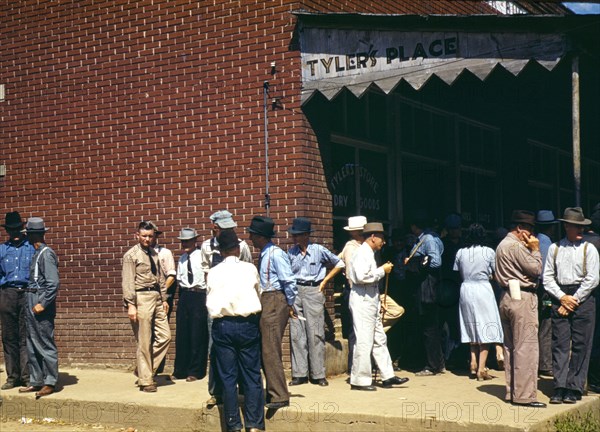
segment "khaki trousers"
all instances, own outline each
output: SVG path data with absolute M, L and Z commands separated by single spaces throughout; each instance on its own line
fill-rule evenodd
M 171 332 L 159 293 L 155 291 L 141 291 L 136 294 L 137 321 L 131 323 L 137 344 L 136 361 L 137 359 L 138 386 L 145 386 L 152 385 L 153 381 L 153 377 L 158 367 L 167 353 L 168 347 L 171 340 Z M 154 334 L 154 343 L 152 343 L 152 338 Z
M 538 302 L 536 293 L 521 291 L 521 300 L 513 300 L 507 291 L 502 294 L 499 310 L 504 333 L 504 346 L 506 389 L 506 400 L 518 403 L 528 403 L 537 401 L 537 377 L 539 358 L 538 325 Z
M 386 310 L 382 316 L 382 323 L 384 332 L 388 332 L 391 328 L 401 317 L 404 313 L 405 309 L 400 305 L 389 295 L 380 294 L 380 300 L 382 305 Z

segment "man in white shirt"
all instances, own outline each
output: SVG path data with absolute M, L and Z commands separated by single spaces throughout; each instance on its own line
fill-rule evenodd
M 353 327 L 356 338 L 356 344 L 353 355 L 350 383 L 353 390 L 375 391 L 376 387 L 372 386 L 372 377 L 371 354 L 381 372 L 382 384 L 383 388 L 390 388 L 396 384 L 405 384 L 409 378 L 400 378 L 395 376 L 391 359 L 387 347 L 387 338 L 383 329 L 380 312 L 381 305 L 379 291 L 379 281 L 387 274 L 391 272 L 393 265 L 388 262 L 377 268 L 374 254 L 382 248 L 385 243 L 384 229 L 382 223 L 366 223 L 363 230 L 364 241 L 353 256 L 348 273 L 352 286 L 350 296 L 350 308 L 353 320 Z
M 599 283 L 599 256 L 595 247 L 583 239 L 583 227 L 591 224 L 590 220 L 585 218 L 581 208 L 565 208 L 563 218 L 558 220 L 563 221 L 566 235 L 561 241 L 550 246 L 544 268 L 543 279 L 545 289 L 553 297 L 552 320 L 553 342 L 552 346 L 553 368 L 555 394 L 549 399 L 552 404 L 568 403 L 573 404 L 579 400 L 584 390 L 589 365 L 595 321 L 596 305 L 592 293 Z
M 204 378 L 206 374 L 208 351 L 208 331 L 206 301 L 206 290 L 205 275 L 202 268 L 201 252 L 196 246 L 198 234 L 194 228 L 183 228 L 178 238 L 181 242 L 184 253 L 179 259 L 177 271 L 177 279 L 179 286 L 179 297 L 176 318 L 176 354 L 173 375 L 172 379 L 181 379 L 185 378 L 188 383 Z
M 255 266 L 239 259 L 239 239 L 233 230 L 223 230 L 218 237 L 223 262 L 209 271 L 207 279 L 207 307 L 212 320 L 212 330 L 214 358 L 218 366 L 216 370 L 223 384 L 222 395 L 224 406 L 224 416 L 228 431 L 243 430 L 239 412 L 237 385 L 239 381 L 245 395 L 244 424 L 247 431 L 264 430 L 264 398 L 260 368 L 261 360 L 261 338 L 259 325 L 261 308 L 259 275 Z

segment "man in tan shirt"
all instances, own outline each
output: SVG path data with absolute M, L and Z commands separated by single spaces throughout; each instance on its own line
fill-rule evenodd
M 138 227 L 137 234 L 138 244 L 128 250 L 123 259 L 122 280 L 123 295 L 124 301 L 137 343 L 136 359 L 137 363 L 138 383 L 141 391 L 148 392 L 156 392 L 157 388 L 153 378 L 155 372 L 167 352 L 171 337 L 170 330 L 167 319 L 168 305 L 166 301 L 166 295 L 165 276 L 159 261 L 157 252 L 150 246 L 155 235 L 153 223 L 141 222 Z
M 533 212 L 522 210 L 514 210 L 511 219 L 511 230 L 498 246 L 496 253 L 496 279 L 500 287 L 504 289 L 499 307 L 504 335 L 504 348 L 506 387 L 506 400 L 516 405 L 538 408 L 545 408 L 547 404 L 537 401 L 537 375 L 539 356 L 538 327 L 538 305 L 536 292 L 537 284 L 542 268 L 542 260 L 539 248 L 539 241 L 533 234 L 535 223 L 535 216 Z M 521 299 L 512 298 L 509 289 L 509 280 L 516 280 L 520 288 Z

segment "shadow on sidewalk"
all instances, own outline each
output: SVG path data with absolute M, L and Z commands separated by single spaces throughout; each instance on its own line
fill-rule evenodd
M 70 375 L 69 373 L 63 372 L 59 372 L 59 375 L 57 384 L 55 390 L 55 392 L 59 392 L 63 390 L 64 387 L 77 384 L 80 380 L 74 375 Z

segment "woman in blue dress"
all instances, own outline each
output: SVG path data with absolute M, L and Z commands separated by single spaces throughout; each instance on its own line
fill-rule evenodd
M 460 272 L 463 281 L 461 285 L 459 306 L 461 338 L 462 343 L 470 343 L 470 363 L 471 377 L 480 380 L 487 380 L 495 378 L 487 373 L 486 363 L 490 344 L 503 343 L 503 333 L 498 309 L 493 290 L 490 283 L 495 269 L 495 251 L 485 245 L 486 232 L 483 226 L 479 224 L 471 224 L 467 230 L 465 242 L 466 246 L 457 252 L 454 264 L 454 270 Z

